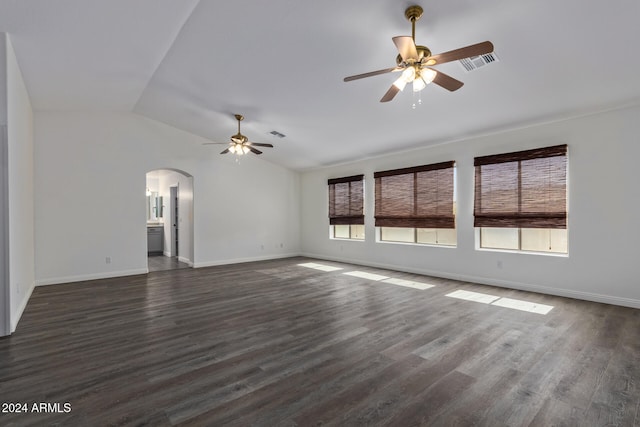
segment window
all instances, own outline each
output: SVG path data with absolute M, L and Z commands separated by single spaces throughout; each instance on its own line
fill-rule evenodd
M 567 217 L 566 190 L 567 144 L 551 147 L 475 158 L 475 183 L 474 226 L 480 228 L 480 247 L 485 248 L 541 252 L 567 253 L 567 238 L 566 221 Z
M 375 224 L 380 230 L 379 237 L 381 241 L 456 246 L 454 202 L 454 161 L 441 163 L 374 173 L 375 183 Z
M 329 193 L 329 206 L 330 234 L 331 238 L 363 240 L 364 236 L 364 175 L 353 176 L 333 179 L 328 179 Z

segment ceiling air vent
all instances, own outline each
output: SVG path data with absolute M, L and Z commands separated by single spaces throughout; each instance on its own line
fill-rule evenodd
M 493 62 L 497 62 L 500 60 L 494 52 L 487 54 L 466 58 L 459 60 L 460 63 L 465 70 L 465 71 L 469 72 L 485 66 Z
M 285 136 L 285 135 L 277 131 L 274 130 L 268 133 L 271 134 L 271 135 L 280 138 L 284 138 Z

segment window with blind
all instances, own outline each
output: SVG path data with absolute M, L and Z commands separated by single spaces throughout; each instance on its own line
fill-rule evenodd
M 474 226 L 480 229 L 480 247 L 485 248 L 519 250 L 526 251 L 567 253 L 567 192 L 566 188 L 567 168 L 567 144 L 543 148 L 474 158 L 475 180 Z
M 328 180 L 329 194 L 329 205 L 330 237 L 335 238 L 364 240 L 364 175 L 357 175 L 348 177 L 338 178 Z
M 451 161 L 434 164 L 379 172 L 374 173 L 375 183 L 375 224 L 380 230 L 379 241 L 432 244 L 452 246 L 456 245 L 454 201 L 454 179 L 455 163 Z

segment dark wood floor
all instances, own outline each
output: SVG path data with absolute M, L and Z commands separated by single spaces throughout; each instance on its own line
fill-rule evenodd
M 149 272 L 172 270 L 190 268 L 189 264 L 179 261 L 177 257 L 171 257 L 165 256 L 161 254 L 152 254 L 148 256 L 148 268 Z
M 640 426 L 640 310 L 323 261 L 294 258 L 237 265 L 158 272 L 146 275 L 36 288 L 14 335 L 0 340 L 0 401 L 18 403 L 70 403 L 70 413 L 0 414 L 0 425 L 41 425 L 86 426 L 118 425 L 289 426 L 293 425 L 486 426 Z M 446 297 L 459 289 L 555 306 L 547 315 Z M 355 270 L 436 285 L 429 289 L 421 290 L 345 275 Z M 330 273 L 297 265 L 308 261 L 344 268 Z

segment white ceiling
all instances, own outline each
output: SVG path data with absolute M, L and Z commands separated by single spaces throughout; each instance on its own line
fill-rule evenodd
M 265 149 L 264 159 L 298 170 L 351 161 L 366 157 L 594 111 L 640 101 L 640 57 L 636 48 L 640 40 L 640 0 L 585 1 L 581 0 L 434 0 L 404 1 L 384 0 L 352 1 L 238 0 L 225 2 L 209 0 L 0 0 L 0 31 L 9 32 L 35 111 L 131 111 L 218 142 L 227 142 L 237 129 L 233 113 L 245 115 L 241 131 L 253 141 L 274 143 L 275 149 Z M 426 11 L 416 27 L 416 41 L 438 53 L 487 40 L 493 41 L 499 61 L 467 74 L 457 61 L 436 67 L 466 84 L 453 94 L 432 84 L 421 93 L 422 105 L 412 110 L 412 91 L 406 90 L 389 103 L 378 103 L 396 76 L 386 75 L 345 83 L 341 80 L 346 76 L 394 66 L 397 52 L 390 38 L 411 33 L 411 26 L 404 16 L 405 7 L 419 3 Z M 287 135 L 281 140 L 268 134 L 272 129 Z

